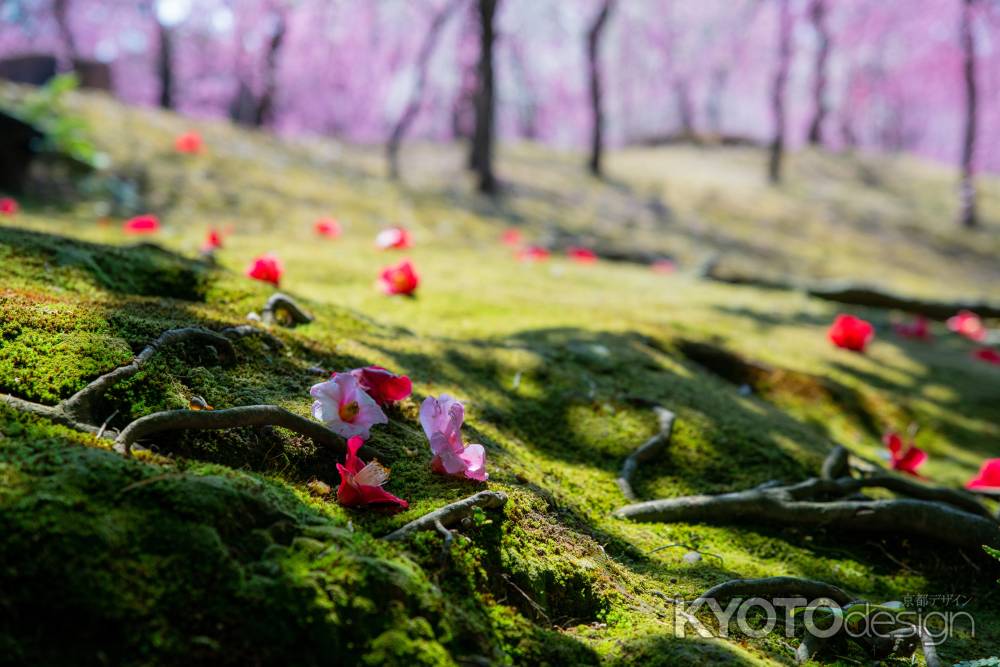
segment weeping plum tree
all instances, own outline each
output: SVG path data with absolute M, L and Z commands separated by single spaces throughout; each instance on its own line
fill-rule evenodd
M 785 98 L 792 50 L 791 43 L 793 23 L 791 13 L 790 0 L 777 0 L 779 16 L 778 27 L 778 52 L 771 92 L 771 110 L 773 122 L 773 137 L 771 142 L 768 169 L 770 183 L 777 183 L 781 181 L 786 129 L 786 117 Z
M 499 0 L 478 0 L 477 10 L 479 19 L 480 45 L 477 72 L 477 86 L 475 98 L 475 126 L 472 141 L 470 163 L 478 178 L 478 188 L 480 192 L 492 195 L 496 194 L 498 185 L 493 169 L 493 159 L 495 132 L 495 96 L 494 71 L 495 17 Z
M 389 171 L 392 178 L 399 178 L 399 152 L 402 139 L 417 117 L 425 91 L 428 77 L 428 67 L 443 28 L 447 20 L 462 0 L 449 0 L 433 17 L 418 53 L 415 65 L 417 78 L 414 88 L 403 111 L 393 127 L 386 148 Z
M 829 28 L 827 24 L 827 0 L 813 0 L 809 12 L 811 24 L 817 36 L 818 42 L 816 54 L 813 88 L 813 101 L 814 109 L 808 132 L 808 140 L 811 145 L 817 146 L 823 144 L 823 126 L 828 110 L 826 98 L 828 79 L 828 67 L 831 45 L 831 38 Z
M 974 163 L 977 133 L 978 94 L 976 76 L 976 47 L 973 23 L 973 16 L 976 0 L 961 0 L 960 38 L 962 51 L 963 79 L 965 94 L 964 121 L 961 156 L 960 205 L 959 222 L 966 227 L 971 228 L 978 226 L 974 172 Z
M 614 0 L 603 0 L 587 34 L 586 50 L 587 54 L 592 127 L 591 134 L 591 153 L 588 165 L 591 173 L 595 176 L 601 177 L 602 173 L 604 119 L 601 79 L 601 73 L 599 63 L 599 55 L 601 40 L 614 5 Z

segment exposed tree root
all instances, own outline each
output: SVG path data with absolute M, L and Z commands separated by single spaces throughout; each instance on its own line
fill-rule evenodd
M 261 328 L 247 324 L 225 328 L 220 332 L 225 336 L 232 339 L 239 339 L 252 336 L 262 338 L 274 349 L 279 350 L 284 348 L 284 343 L 279 339 L 269 332 Z
M 903 311 L 922 315 L 937 320 L 944 320 L 961 310 L 970 310 L 983 317 L 1000 318 L 1000 304 L 977 301 L 960 301 L 950 302 L 920 299 L 897 294 L 868 286 L 848 283 L 833 283 L 822 285 L 807 285 L 763 279 L 751 276 L 719 272 L 717 257 L 703 266 L 700 272 L 702 278 L 734 285 L 752 286 L 772 289 L 802 291 L 813 297 L 844 304 Z
M 115 448 L 130 456 L 133 444 L 145 437 L 166 431 L 187 430 L 213 430 L 252 426 L 279 426 L 310 438 L 318 444 L 332 448 L 340 455 L 346 454 L 345 440 L 322 424 L 273 405 L 253 405 L 217 410 L 171 410 L 154 413 L 135 420 L 119 433 L 115 442 Z M 360 453 L 369 457 L 377 452 L 365 446 Z
M 721 604 L 735 598 L 748 598 L 805 597 L 809 599 L 828 598 L 842 606 L 846 606 L 857 599 L 838 587 L 821 581 L 787 576 L 779 576 L 755 579 L 735 579 L 716 585 L 705 592 L 695 600 L 696 604 L 712 598 Z
M 299 306 L 297 302 L 291 297 L 280 292 L 272 295 L 265 304 L 261 316 L 262 321 L 269 325 L 278 324 L 284 326 L 291 327 L 312 322 L 314 318 Z
M 482 491 L 473 495 L 440 508 L 420 517 L 385 536 L 384 539 L 391 541 L 402 540 L 417 532 L 428 530 L 436 530 L 440 531 L 473 514 L 474 508 L 490 509 L 501 508 L 507 503 L 507 497 L 505 493 L 493 491 Z
M 826 458 L 821 468 L 821 478 L 825 480 L 832 480 L 850 474 L 850 455 L 848 450 L 841 445 L 837 445 Z
M 637 498 L 631 485 L 632 478 L 638 468 L 639 464 L 652 460 L 659 455 L 670 440 L 675 419 L 674 413 L 659 405 L 654 405 L 653 408 L 658 418 L 659 424 L 659 432 L 650 438 L 625 459 L 617 479 L 617 483 L 624 496 L 629 500 L 636 500 Z

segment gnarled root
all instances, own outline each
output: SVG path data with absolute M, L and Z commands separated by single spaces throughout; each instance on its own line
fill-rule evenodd
M 657 415 L 659 422 L 659 432 L 646 441 L 630 455 L 625 460 L 616 481 L 624 496 L 629 500 L 638 499 L 631 485 L 632 478 L 640 464 L 651 460 L 660 454 L 665 446 L 669 444 L 675 419 L 674 413 L 659 405 L 654 405 L 653 408 Z
M 724 582 L 711 588 L 696 599 L 695 604 L 713 599 L 720 603 L 725 603 L 735 598 L 752 598 L 805 597 L 809 599 L 827 598 L 842 606 L 846 606 L 857 599 L 840 588 L 822 581 L 786 576 L 778 576 L 754 579 L 737 579 Z
M 340 456 L 346 454 L 346 445 L 344 439 L 320 423 L 298 415 L 275 405 L 253 405 L 217 410 L 171 410 L 154 413 L 135 420 L 119 433 L 115 441 L 115 448 L 131 456 L 131 446 L 142 438 L 166 431 L 187 430 L 213 430 L 252 426 L 279 426 L 308 437 L 317 443 L 334 449 Z M 369 447 L 361 449 L 361 455 L 369 457 L 377 453 Z
M 300 307 L 292 297 L 279 292 L 272 295 L 265 304 L 261 316 L 262 321 L 269 325 L 278 324 L 284 326 L 291 327 L 312 322 L 314 318 Z M 283 318 L 279 313 L 284 313 Z
M 490 509 L 501 508 L 507 503 L 507 497 L 505 493 L 493 491 L 483 491 L 440 508 L 420 517 L 385 536 L 384 539 L 391 541 L 402 540 L 417 532 L 428 530 L 442 530 L 472 515 L 475 508 Z

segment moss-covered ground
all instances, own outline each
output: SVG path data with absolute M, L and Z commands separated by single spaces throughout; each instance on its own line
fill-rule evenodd
M 223 366 L 210 349 L 172 347 L 108 394 L 102 407 L 113 428 L 156 410 L 187 407 L 195 394 L 217 408 L 271 402 L 306 416 L 316 372 L 376 363 L 414 378 L 414 396 L 389 410 L 390 424 L 374 428 L 371 440 L 393 472 L 387 489 L 411 502 L 404 513 L 344 509 L 313 480 L 338 485 L 334 456 L 279 428 L 159 436 L 135 459 L 124 459 L 103 441 L 0 406 L 0 662 L 8 664 L 236 664 L 791 665 L 796 640 L 678 637 L 670 598 L 689 598 L 726 579 L 787 574 L 823 579 L 871 600 L 901 600 L 921 595 L 964 595 L 977 624 L 974 639 L 964 625 L 940 650 L 954 661 L 1000 654 L 997 572 L 983 556 L 897 536 L 847 535 L 758 525 L 720 526 L 625 523 L 609 515 L 625 502 L 614 480 L 623 458 L 656 431 L 655 417 L 636 400 L 663 403 L 679 415 L 672 442 L 661 459 L 642 468 L 634 486 L 642 499 L 738 490 L 772 479 L 795 480 L 812 475 L 835 442 L 878 460 L 882 431 L 920 425 L 917 441 L 931 456 L 922 473 L 940 484 L 961 485 L 986 457 L 1000 455 L 1000 370 L 970 357 L 971 346 L 936 324 L 932 344 L 894 336 L 897 313 L 839 306 L 794 293 L 706 283 L 687 271 L 713 252 L 740 271 L 805 280 L 852 278 L 937 298 L 994 296 L 1000 280 L 1000 184 L 983 178 L 984 231 L 952 230 L 950 173 L 911 160 L 804 153 L 790 157 L 788 184 L 771 190 L 762 183 L 763 157 L 748 149 L 649 148 L 613 154 L 608 182 L 588 180 L 573 157 L 524 146 L 503 150 L 499 168 L 510 189 L 500 204 L 472 195 L 457 149 L 418 146 L 405 153 L 406 185 L 385 180 L 377 151 L 315 140 L 291 141 L 115 104 L 104 97 L 79 95 L 72 100 L 114 165 L 79 197 L 28 197 L 16 218 L 0 218 L 0 392 L 51 405 L 130 357 L 165 329 L 191 324 L 217 329 L 245 322 L 273 290 L 242 275 L 252 256 L 274 251 L 287 265 L 282 287 L 314 313 L 314 323 L 272 332 L 286 345 L 276 350 L 259 337 L 239 340 L 237 362 Z M 505 510 L 476 517 L 445 556 L 433 531 L 401 545 L 376 538 L 433 509 L 477 491 L 477 484 L 435 476 L 417 417 L 420 400 L 444 391 L 467 402 L 466 439 L 487 446 L 490 487 L 510 494 Z M 620 249 L 653 249 L 675 257 L 680 271 L 667 275 L 630 263 L 516 262 L 498 237 L 510 225 L 532 240 Z M 863 315 L 879 329 L 864 355 L 833 348 L 824 333 L 837 311 Z M 372 286 L 381 266 L 411 257 L 422 278 L 416 298 L 386 298 Z M 164 229 L 145 245 L 121 234 L 121 217 L 147 211 L 158 213 Z M 406 252 L 377 251 L 372 237 L 390 222 L 411 228 L 416 245 Z M 198 259 L 198 247 L 209 227 L 230 230 L 215 267 Z M 194 124 L 206 138 L 204 155 L 176 155 L 172 138 Z M 726 352 L 775 370 L 753 376 L 749 394 Z M 346 230 L 337 240 L 315 238 L 312 221 L 335 215 Z M 844 645 L 823 661 L 862 665 L 865 656 Z M 707 555 L 688 563 L 685 548 L 653 549 L 682 542 Z

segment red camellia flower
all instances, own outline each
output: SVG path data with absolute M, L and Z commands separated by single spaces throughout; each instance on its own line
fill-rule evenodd
M 928 319 L 923 316 L 917 316 L 912 322 L 900 323 L 894 324 L 893 329 L 900 336 L 908 338 L 927 341 L 933 338 L 930 328 Z
M 208 231 L 208 232 L 201 248 L 202 253 L 210 253 L 223 246 L 223 237 L 221 232 L 213 228 Z
M 390 227 L 380 232 L 376 237 L 375 243 L 377 247 L 384 250 L 389 249 L 404 249 L 412 247 L 412 238 L 410 232 L 406 229 L 402 227 Z
M 123 227 L 124 233 L 136 235 L 157 233 L 160 228 L 160 223 L 158 219 L 155 215 L 147 214 L 134 217 L 124 223 Z
M 521 244 L 523 236 L 520 230 L 511 228 L 504 231 L 501 238 L 502 243 L 509 246 L 516 247 Z
M 377 503 L 388 503 L 395 504 L 405 509 L 409 506 L 406 501 L 387 492 L 381 487 L 389 480 L 389 470 L 376 461 L 366 464 L 358 457 L 357 452 L 363 445 L 363 439 L 359 436 L 353 436 L 347 442 L 348 451 L 344 465 L 337 463 L 337 468 L 342 480 L 337 493 L 337 499 L 340 504 L 346 506 L 362 506 Z
M 1000 352 L 992 348 L 985 347 L 977 349 L 973 352 L 973 356 L 977 359 L 995 365 L 1000 365 Z
M 927 460 L 928 456 L 926 452 L 916 447 L 912 442 L 904 444 L 902 437 L 897 432 L 887 432 L 883 437 L 883 442 L 888 449 L 891 457 L 891 467 L 895 470 L 917 476 L 917 469 Z
M 17 214 L 19 210 L 18 202 L 14 198 L 5 197 L 0 199 L 0 214 L 7 216 L 13 216 Z
M 270 283 L 279 287 L 284 268 L 280 260 L 272 254 L 269 253 L 256 257 L 246 271 L 246 275 L 254 279 Z
M 203 148 L 203 140 L 200 134 L 194 131 L 190 131 L 178 136 L 175 140 L 175 150 L 180 153 L 191 154 L 196 154 L 201 152 Z
M 651 264 L 651 269 L 657 273 L 668 274 L 673 273 L 676 269 L 676 265 L 672 260 L 666 259 L 662 259 L 656 261 Z
M 409 377 L 395 374 L 381 366 L 368 366 L 350 371 L 358 382 L 359 386 L 381 406 L 386 406 L 391 403 L 403 400 L 412 394 L 412 383 Z
M 987 336 L 987 331 L 980 318 L 976 313 L 966 310 L 962 310 L 956 315 L 947 320 L 947 326 L 952 331 L 975 341 L 981 341 Z
M 336 219 L 330 218 L 321 218 L 314 223 L 314 230 L 317 235 L 329 238 L 336 238 L 340 236 L 342 232 L 342 228 L 340 224 Z
M 983 463 L 977 476 L 968 482 L 965 487 L 972 490 L 987 490 L 1000 491 L 1000 458 L 996 458 L 987 460 Z
M 379 283 L 383 291 L 389 295 L 412 295 L 419 283 L 419 277 L 410 261 L 405 260 L 397 265 L 388 267 L 383 270 L 379 279 Z
M 572 246 L 567 249 L 566 253 L 569 259 L 575 262 L 583 264 L 590 264 L 594 263 L 598 260 L 598 256 L 593 250 L 582 247 Z
M 828 339 L 839 347 L 858 352 L 862 352 L 874 336 L 874 327 L 867 321 L 850 315 L 838 314 L 828 332 Z
M 519 251 L 516 256 L 519 261 L 526 262 L 544 261 L 548 259 L 550 255 L 548 250 L 540 246 L 527 246 Z

